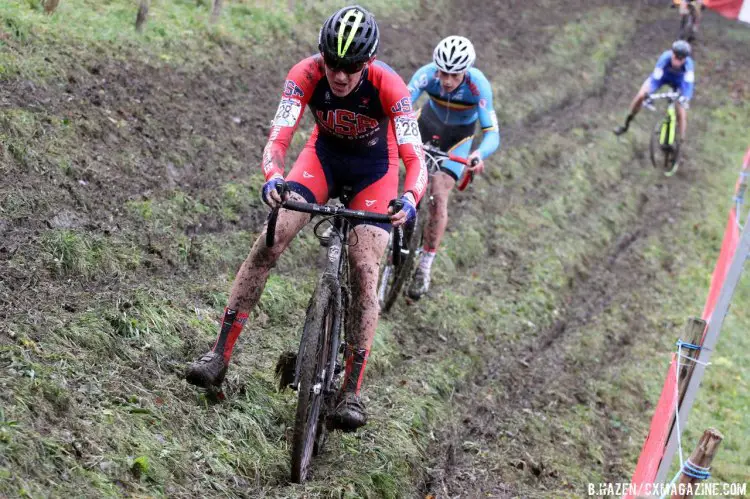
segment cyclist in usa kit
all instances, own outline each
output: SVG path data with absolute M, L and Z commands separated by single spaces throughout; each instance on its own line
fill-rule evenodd
M 629 112 L 624 124 L 614 130 L 615 135 L 619 136 L 628 131 L 629 125 L 639 111 L 646 98 L 664 85 L 669 85 L 672 89 L 681 93 L 677 107 L 678 126 L 680 131 L 680 139 L 684 142 L 687 129 L 687 109 L 694 92 L 695 76 L 695 67 L 693 59 L 690 57 L 691 47 L 687 41 L 678 40 L 673 43 L 672 48 L 661 54 L 652 73 L 645 81 L 630 105 Z
M 319 53 L 301 61 L 289 71 L 263 156 L 262 167 L 267 181 L 262 188 L 262 199 L 272 208 L 283 202 L 276 186 L 287 184 L 290 199 L 324 204 L 329 198 L 338 196 L 344 186 L 351 190 L 348 208 L 389 214 L 389 202 L 397 197 L 400 157 L 406 165 L 405 193 L 401 197 L 405 207 L 391 217 L 392 225 L 398 226 L 414 218 L 416 206 L 425 191 L 428 180 L 421 140 L 409 93 L 403 80 L 387 65 L 374 60 L 379 41 L 378 27 L 373 15 L 357 5 L 340 9 L 325 22 L 319 36 Z M 378 321 L 379 307 L 376 291 L 380 262 L 388 241 L 390 226 L 365 223 L 355 226 L 357 243 L 349 247 L 352 301 L 344 378 L 338 406 L 332 419 L 338 427 L 352 430 L 366 423 L 366 412 L 359 395 L 363 375 Z M 217 340 L 213 348 L 189 366 L 186 375 L 188 382 L 201 386 L 220 385 L 225 376 L 234 344 L 260 296 L 270 271 L 278 258 L 294 237 L 310 221 L 310 215 L 281 209 L 278 217 L 275 247 L 265 247 L 265 230 L 256 241 L 235 279 Z M 317 123 L 311 136 L 285 179 L 285 153 L 307 105 Z
M 419 69 L 410 80 L 409 87 L 412 103 L 425 91 L 430 101 L 420 110 L 419 127 L 421 135 L 426 141 L 438 135 L 440 149 L 461 157 L 479 160 L 474 166 L 469 167 L 446 159 L 431 180 L 431 196 L 429 208 L 429 221 L 425 226 L 423 237 L 425 244 L 418 266 L 407 293 L 410 298 L 417 300 L 429 290 L 431 266 L 448 222 L 448 201 L 451 190 L 467 168 L 475 175 L 484 171 L 484 160 L 498 149 L 501 142 L 490 83 L 481 71 L 473 67 L 476 56 L 473 45 L 466 37 L 450 36 L 439 42 L 433 53 L 433 62 Z M 483 138 L 477 149 L 470 153 L 477 120 L 482 127 Z

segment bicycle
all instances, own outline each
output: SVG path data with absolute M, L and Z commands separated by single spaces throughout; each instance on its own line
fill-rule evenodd
M 378 287 L 378 298 L 382 312 L 388 312 L 395 303 L 405 283 L 409 280 L 414 263 L 422 252 L 424 226 L 426 222 L 428 211 L 427 204 L 431 200 L 430 189 L 431 182 L 428 182 L 428 190 L 417 207 L 417 215 L 414 221 L 406 227 L 400 239 L 403 243 L 395 244 L 394 239 L 397 235 L 397 231 L 393 232 L 389 241 Z M 469 164 L 467 159 L 439 150 L 439 136 L 433 136 L 430 142 L 424 144 L 424 148 L 428 172 L 430 178 L 437 172 L 441 163 L 446 160 L 454 161 L 465 165 Z M 464 191 L 473 180 L 474 176 L 472 172 L 467 169 L 457 186 L 460 191 Z M 473 166 L 478 160 L 474 159 L 469 166 Z
M 297 354 L 286 352 L 280 356 L 276 369 L 280 388 L 290 388 L 297 391 L 298 395 L 291 454 L 291 478 L 294 483 L 304 483 L 310 468 L 312 457 L 323 452 L 329 431 L 333 429 L 328 422 L 328 416 L 334 410 L 343 372 L 343 342 L 348 308 L 351 298 L 348 284 L 349 278 L 348 246 L 357 242 L 351 242 L 352 228 L 349 220 L 359 220 L 390 224 L 390 215 L 348 209 L 340 205 L 323 205 L 287 200 L 280 205 L 286 209 L 325 217 L 314 225 L 313 233 L 320 239 L 323 224 L 330 223 L 333 229 L 329 235 L 326 264 L 308 304 L 305 321 Z M 270 247 L 274 244 L 276 223 L 279 210 L 278 206 L 270 213 L 265 244 Z M 393 200 L 392 205 L 396 212 L 403 208 L 402 202 Z M 339 198 L 345 205 L 349 189 Z
M 652 163 L 655 168 L 662 168 L 666 176 L 671 176 L 675 174 L 678 168 L 678 162 L 680 150 L 679 127 L 676 110 L 676 104 L 681 94 L 675 91 L 649 95 L 644 102 L 644 106 L 655 112 L 654 100 L 666 100 L 668 104 L 665 115 L 661 121 L 657 122 L 650 138 L 649 150 Z

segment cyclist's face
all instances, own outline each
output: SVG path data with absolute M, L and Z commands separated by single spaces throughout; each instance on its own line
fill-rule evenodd
M 465 76 L 465 72 L 454 74 L 446 73 L 442 71 L 438 71 L 438 77 L 440 81 L 441 87 L 445 92 L 451 92 L 457 88 L 463 81 Z
M 673 52 L 672 55 L 671 65 L 676 68 L 680 68 L 685 62 L 685 59 L 679 59 Z
M 326 64 L 324 64 L 326 77 L 333 93 L 338 97 L 344 97 L 351 93 L 359 83 L 364 69 L 364 65 L 356 71 L 352 72 L 353 68 L 335 69 L 337 70 L 332 69 Z

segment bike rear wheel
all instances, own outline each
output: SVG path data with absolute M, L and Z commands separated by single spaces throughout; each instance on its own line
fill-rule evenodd
M 320 414 L 324 396 L 325 372 L 329 364 L 331 331 L 332 321 L 330 315 L 333 311 L 330 289 L 321 281 L 312 296 L 308 309 L 297 359 L 299 371 L 298 399 L 291 455 L 291 473 L 293 482 L 300 483 L 305 482 L 316 446 L 316 438 L 319 428 Z

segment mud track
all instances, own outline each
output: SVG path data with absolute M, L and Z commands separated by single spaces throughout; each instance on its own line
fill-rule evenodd
M 520 344 L 508 345 L 501 357 L 487 359 L 484 369 L 454 395 L 455 424 L 436 436 L 436 443 L 427 454 L 440 456 L 430 464 L 430 472 L 422 488 L 423 494 L 444 498 L 497 497 L 547 497 L 549 488 L 559 488 L 560 476 L 556 471 L 545 466 L 544 449 L 529 447 L 523 435 L 514 433 L 525 413 L 540 413 L 551 419 L 560 407 L 565 405 L 595 403 L 606 419 L 609 410 L 582 386 L 586 379 L 597 379 L 614 364 L 627 358 L 627 352 L 648 326 L 637 312 L 643 304 L 638 292 L 651 286 L 655 276 L 644 270 L 641 242 L 658 235 L 665 226 L 675 222 L 686 207 L 684 201 L 690 189 L 701 181 L 706 172 L 690 161 L 689 152 L 680 175 L 667 181 L 657 176 L 655 182 L 640 195 L 636 216 L 627 224 L 609 246 L 587 257 L 572 272 L 568 289 L 560 298 L 559 318 L 538 336 Z M 504 145 L 509 148 L 523 144 L 519 141 L 548 132 L 597 125 L 591 118 L 601 108 L 617 102 L 625 104 L 638 85 L 628 67 L 631 58 L 654 52 L 654 47 L 668 46 L 672 39 L 675 24 L 673 19 L 653 21 L 655 10 L 664 7 L 653 2 L 645 2 L 634 9 L 638 28 L 630 39 L 619 47 L 617 58 L 608 65 L 604 79 L 584 93 L 584 98 L 564 101 L 504 130 Z M 559 353 L 580 339 L 575 333 L 588 326 L 613 305 L 632 310 L 624 327 L 615 331 L 606 330 L 608 349 L 591 353 L 593 361 L 584 366 L 571 363 Z M 633 463 L 623 463 L 621 456 L 623 433 L 611 425 L 599 434 L 604 452 L 601 468 L 607 480 L 614 482 L 626 479 Z M 636 181 L 647 161 L 641 153 L 635 162 L 623 165 L 621 179 L 615 188 L 600 193 L 604 203 L 617 203 L 625 186 Z M 488 453 L 505 456 L 505 465 L 527 471 L 528 478 L 523 489 L 504 482 L 502 466 L 486 457 Z M 549 188 L 558 173 L 551 169 L 540 168 L 539 190 L 523 193 L 529 208 L 550 194 Z M 705 26 L 717 26 L 722 22 L 707 15 Z M 702 127 L 693 121 L 692 136 L 700 137 Z M 644 397 L 642 409 L 647 416 L 652 408 Z M 492 397 L 488 396 L 489 386 L 504 393 Z M 502 445 L 499 436 L 510 436 L 513 443 Z M 513 186 L 508 186 L 505 195 L 513 196 Z

